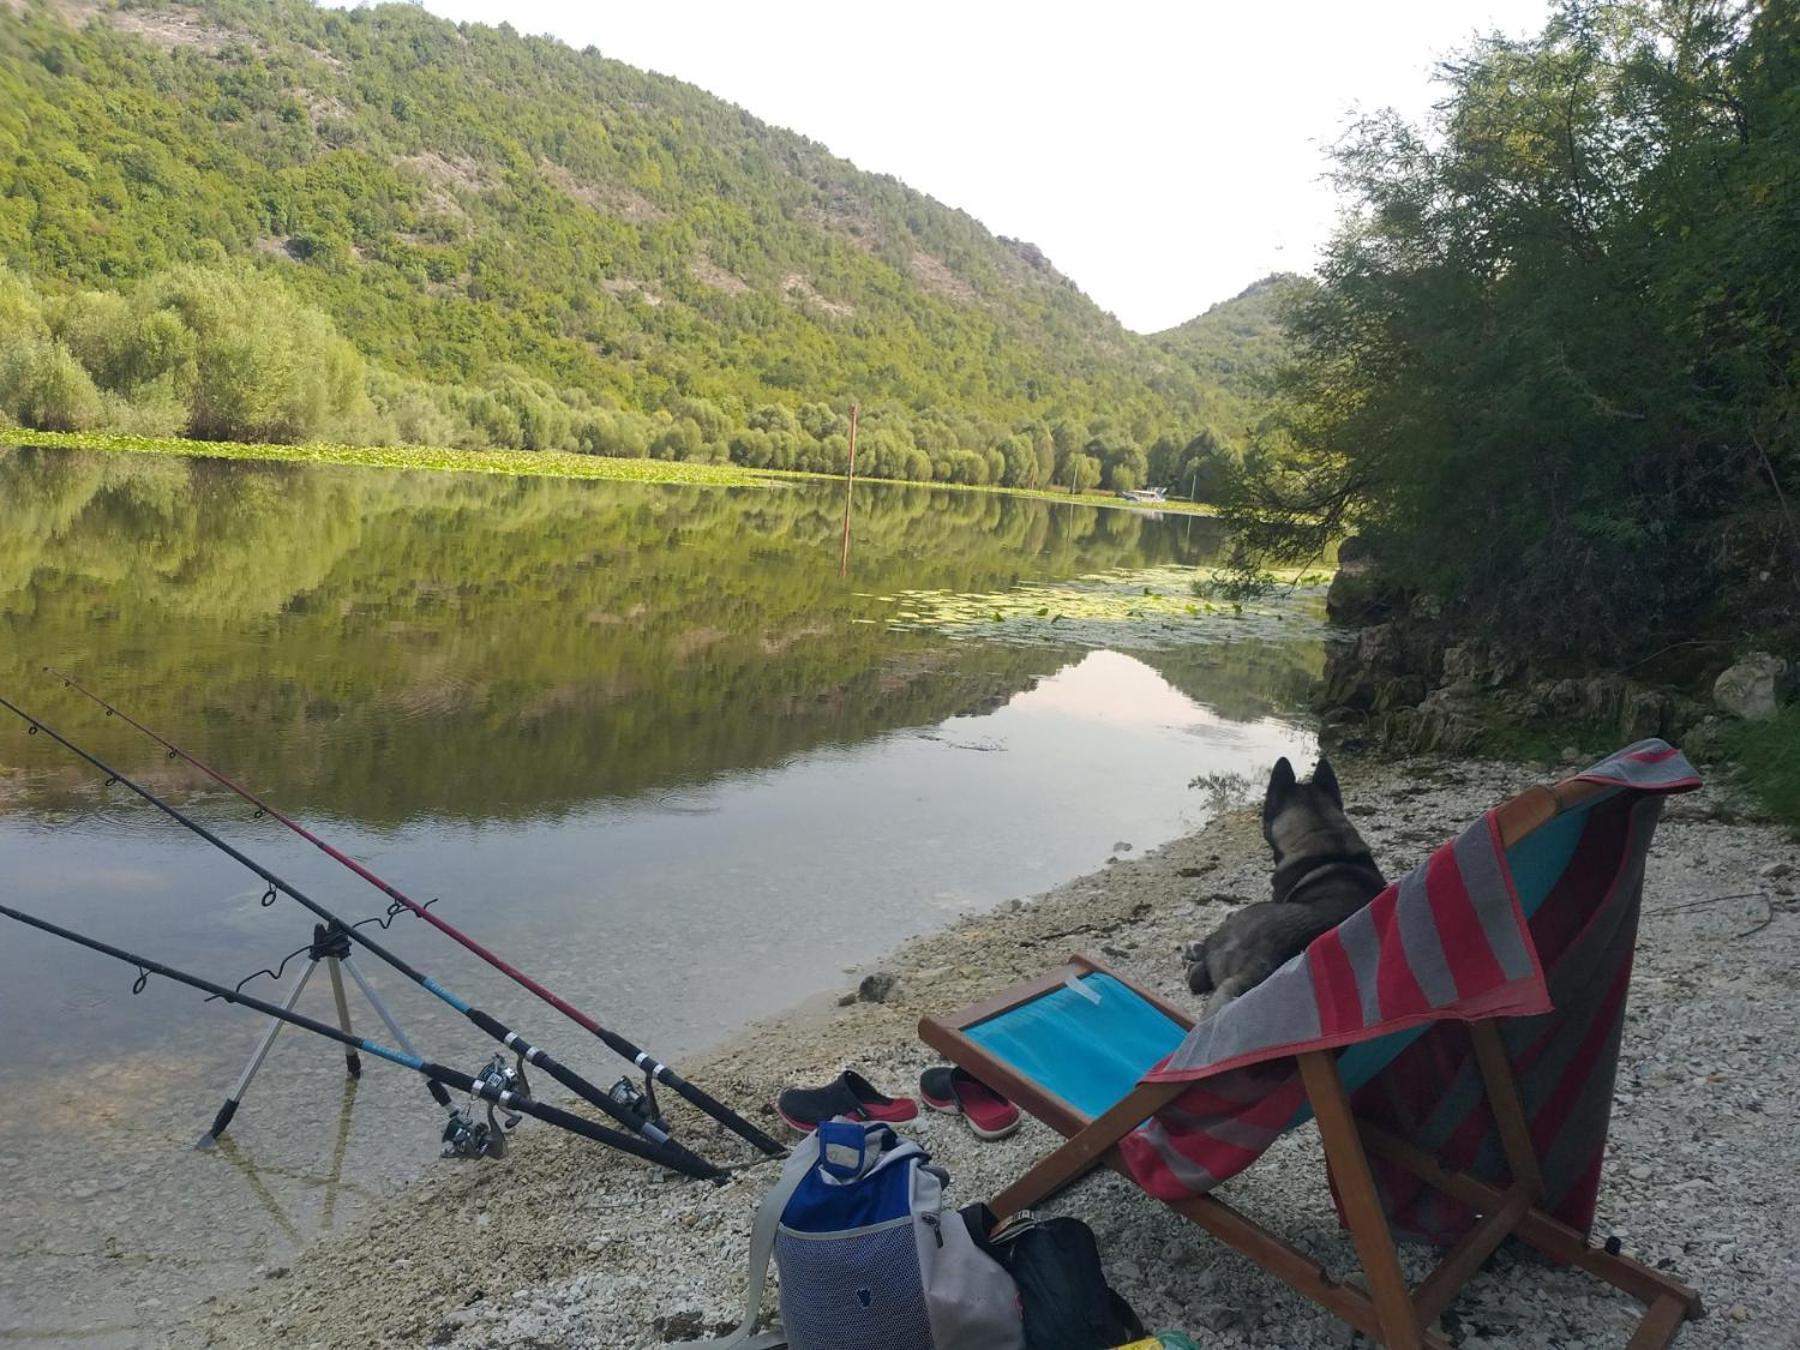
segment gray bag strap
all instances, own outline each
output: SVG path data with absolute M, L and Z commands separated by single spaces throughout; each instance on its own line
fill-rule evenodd
M 778 1350 L 788 1343 L 783 1332 L 770 1332 L 754 1338 L 751 1334 L 761 1309 L 777 1228 L 789 1200 L 820 1158 L 818 1137 L 815 1133 L 795 1149 L 773 1187 L 760 1202 L 752 1229 L 749 1254 L 750 1274 L 743 1319 L 728 1337 L 709 1341 L 683 1343 L 695 1347 L 715 1347 L 719 1350 Z

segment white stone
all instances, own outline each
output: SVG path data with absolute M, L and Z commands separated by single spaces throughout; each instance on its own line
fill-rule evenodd
M 1791 670 L 1787 661 L 1768 653 L 1757 652 L 1749 654 L 1719 675 L 1713 687 L 1713 699 L 1724 710 L 1746 720 L 1766 720 L 1774 717 L 1789 690 Z

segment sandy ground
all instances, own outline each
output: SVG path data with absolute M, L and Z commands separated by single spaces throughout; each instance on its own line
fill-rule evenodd
M 1649 868 L 1640 948 L 1596 1236 L 1616 1235 L 1631 1255 L 1674 1269 L 1702 1291 L 1711 1315 L 1682 1331 L 1681 1347 L 1800 1347 L 1800 959 L 1799 869 L 1800 853 L 1782 830 L 1741 819 L 1727 794 L 1712 790 L 1671 803 Z M 634 1163 L 528 1123 L 504 1162 L 443 1164 L 384 1208 L 238 1295 L 211 1301 L 173 1340 L 178 1345 L 649 1347 L 726 1329 L 740 1314 L 751 1213 L 777 1165 L 748 1165 L 723 1187 L 663 1178 Z M 764 1104 L 786 1083 L 823 1081 L 854 1065 L 891 1093 L 911 1093 L 933 1056 L 915 1039 L 921 1013 L 954 1008 L 1082 949 L 1185 1001 L 1177 949 L 1241 903 L 1266 894 L 1268 862 L 1253 810 L 1236 809 L 1191 836 L 1057 888 L 911 942 L 878 966 L 900 978 L 886 1003 L 815 1004 L 755 1025 L 683 1070 L 730 1102 Z M 1186 1330 L 1206 1346 L 1349 1346 L 1349 1330 L 1114 1176 L 1088 1179 L 1052 1205 L 1093 1225 L 1112 1280 L 1153 1328 Z M 1444 1316 L 1443 1331 L 1465 1348 L 1623 1345 L 1637 1305 L 1586 1279 L 1504 1250 Z M 1548 773 L 1519 765 L 1414 761 L 1345 767 L 1351 810 L 1389 875 L 1399 875 L 1472 816 Z M 1354 1255 L 1330 1208 L 1316 1136 L 1307 1126 L 1220 1192 L 1341 1274 L 1354 1270 Z M 1035 1122 L 1004 1143 L 980 1143 L 960 1121 L 928 1112 L 906 1129 L 950 1169 L 954 1204 L 988 1196 L 1054 1144 Z M 715 1161 L 743 1161 L 750 1152 L 679 1102 L 678 1134 Z M 1430 1257 L 1408 1254 L 1416 1276 Z

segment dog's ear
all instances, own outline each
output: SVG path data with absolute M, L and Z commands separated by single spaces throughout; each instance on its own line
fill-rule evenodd
M 1324 792 L 1341 808 L 1343 804 L 1341 789 L 1333 768 L 1327 758 L 1321 756 L 1312 776 L 1311 785 Z
M 1287 757 L 1282 757 L 1275 763 L 1265 797 L 1264 812 L 1265 820 L 1272 818 L 1279 812 L 1285 801 L 1297 785 L 1296 773 Z

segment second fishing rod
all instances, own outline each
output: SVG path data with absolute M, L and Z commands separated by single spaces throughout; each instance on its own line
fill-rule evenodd
M 593 1035 L 652 1080 L 666 1086 L 767 1155 L 785 1154 L 784 1147 L 741 1115 L 614 1030 L 606 1026 L 506 960 L 431 909 L 423 905 L 231 777 L 176 744 L 53 666 L 45 666 L 45 672 L 163 747 L 172 758 L 179 758 L 321 851 L 393 901 L 432 926 Z
M 712 1181 L 724 1177 L 724 1171 L 681 1145 L 665 1131 L 636 1112 L 611 1100 L 606 1093 L 485 1011 L 465 1001 L 360 930 L 340 919 L 335 913 L 204 826 L 4 697 L 0 697 L 0 705 L 24 721 L 33 735 L 40 731 L 117 783 L 254 873 L 274 890 L 286 894 L 321 919 L 342 928 L 353 941 L 463 1015 L 468 1021 L 595 1107 L 651 1141 L 668 1167 L 691 1176 Z

